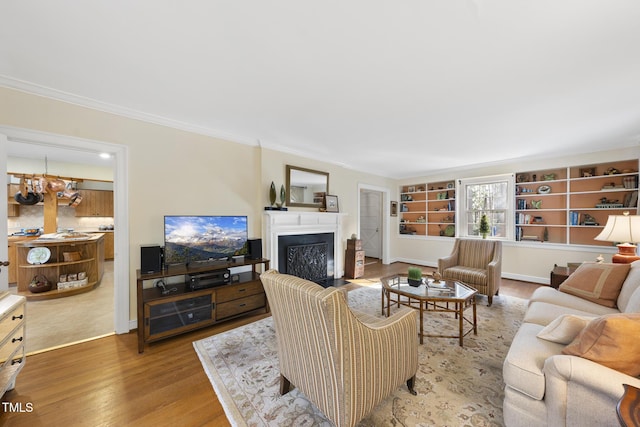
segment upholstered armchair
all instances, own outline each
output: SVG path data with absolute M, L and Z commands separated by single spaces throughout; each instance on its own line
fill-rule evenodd
M 502 241 L 479 239 L 464 239 L 457 238 L 450 256 L 438 259 L 438 271 L 443 278 L 461 281 L 477 289 L 480 294 L 487 295 L 489 307 L 492 303 L 493 296 L 498 294 L 501 280 L 502 250 Z
M 293 276 L 270 270 L 261 275 L 275 326 L 280 370 L 280 393 L 287 394 L 291 384 L 295 386 L 337 426 L 353 426 L 365 416 L 381 401 L 405 383 L 412 394 L 417 368 L 417 350 L 418 340 L 415 310 L 405 307 L 387 318 L 379 318 L 354 311 L 349 308 L 343 291 L 333 287 L 325 288 L 315 283 Z

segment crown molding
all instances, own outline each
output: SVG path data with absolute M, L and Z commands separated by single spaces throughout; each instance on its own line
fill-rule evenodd
M 103 102 L 70 93 L 24 81 L 0 74 L 0 87 L 4 87 L 43 97 L 124 117 L 197 134 L 253 146 L 258 146 L 259 142 L 257 138 L 252 138 L 224 132 L 206 127 L 167 118 L 113 104 Z

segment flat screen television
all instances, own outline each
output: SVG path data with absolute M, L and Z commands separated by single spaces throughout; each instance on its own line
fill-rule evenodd
M 247 254 L 248 229 L 246 216 L 164 216 L 164 261 L 166 265 L 175 264 L 217 260 Z

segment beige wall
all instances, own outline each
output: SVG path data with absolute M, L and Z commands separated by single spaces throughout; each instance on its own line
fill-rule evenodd
M 10 126 L 124 145 L 129 149 L 128 187 L 130 268 L 130 318 L 135 319 L 135 271 L 139 266 L 139 245 L 163 243 L 163 215 L 168 214 L 236 214 L 249 216 L 249 234 L 253 237 L 262 236 L 262 212 L 268 201 L 269 186 L 272 181 L 279 187 L 285 182 L 285 165 L 289 164 L 330 172 L 330 193 L 339 196 L 340 211 L 348 213 L 345 223 L 345 237 L 358 232 L 358 186 L 365 185 L 390 190 L 391 200 L 399 200 L 399 186 L 405 183 L 425 182 L 570 165 L 638 157 L 638 149 L 632 149 L 562 158 L 533 160 L 489 167 L 444 172 L 430 176 L 401 180 L 386 179 L 375 175 L 347 169 L 337 165 L 265 148 L 234 143 L 123 117 L 0 87 L 0 124 Z M 533 247 L 520 243 L 508 243 L 504 252 L 504 272 L 512 277 L 541 281 L 548 280 L 550 270 L 554 263 L 563 264 L 570 261 L 593 260 L 601 251 L 597 248 L 548 245 Z M 426 265 L 435 265 L 438 258 L 449 252 L 453 242 L 440 238 L 415 238 L 397 235 L 398 217 L 391 217 L 390 222 L 390 260 L 412 261 Z M 610 259 L 611 252 L 602 251 Z
M 140 263 L 139 246 L 147 244 L 163 244 L 163 216 L 171 214 L 224 214 L 247 215 L 249 219 L 249 235 L 255 237 L 262 236 L 262 209 L 269 204 L 268 198 L 270 182 L 274 181 L 278 188 L 285 183 L 285 164 L 291 164 L 330 172 L 330 192 L 339 196 L 340 211 L 350 214 L 345 221 L 346 236 L 357 232 L 357 191 L 359 183 L 380 186 L 393 191 L 395 186 L 392 180 L 348 170 L 338 166 L 255 146 L 234 143 L 123 117 L 0 87 L 0 124 L 10 126 L 124 145 L 129 149 L 129 190 L 130 306 L 130 319 L 136 319 L 135 295 L 136 272 Z

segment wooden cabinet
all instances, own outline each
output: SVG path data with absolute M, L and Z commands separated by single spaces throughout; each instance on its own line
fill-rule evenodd
M 3 396 L 6 391 L 14 388 L 17 375 L 22 369 L 26 362 L 25 350 L 26 326 L 26 301 L 24 297 L 10 294 L 6 292 L 0 296 L 0 385 Z
M 92 290 L 98 285 L 104 272 L 104 239 L 103 234 L 95 234 L 85 240 L 68 240 L 62 239 L 50 240 L 38 239 L 16 243 L 16 254 L 18 271 L 17 284 L 17 293 L 25 297 L 29 300 L 42 300 L 69 296 Z M 44 275 L 52 285 L 51 291 L 37 293 L 31 293 L 27 287 L 35 275 Z M 30 250 L 39 247 L 47 247 L 51 253 L 49 258 L 44 264 L 30 264 L 27 259 Z M 78 253 L 79 259 L 71 260 L 65 260 L 65 253 Z M 77 275 L 82 272 L 86 274 L 86 279 L 78 279 Z M 69 279 L 69 276 L 75 276 L 77 279 Z
M 409 234 L 413 235 L 455 237 L 455 198 L 456 192 L 454 180 L 439 182 L 401 186 L 400 192 L 400 234 Z
M 347 240 L 347 247 L 345 257 L 345 275 L 349 278 L 355 279 L 364 275 L 365 256 L 365 252 L 362 248 L 361 240 L 357 239 Z
M 145 343 L 153 342 L 260 310 L 268 311 L 268 302 L 255 266 L 263 264 L 264 271 L 268 270 L 270 261 L 266 259 L 253 260 L 246 258 L 242 261 L 232 262 L 223 261 L 211 262 L 196 266 L 173 266 L 156 273 L 143 274 L 137 269 L 138 352 L 143 352 Z M 218 284 L 212 287 L 191 291 L 189 285 L 192 277 L 213 274 L 224 270 L 246 266 L 251 266 L 251 270 L 232 274 L 230 282 Z M 161 281 L 169 292 L 164 294 L 160 287 L 155 286 Z
M 79 190 L 83 200 L 75 208 L 75 217 L 114 217 L 113 191 L 103 190 Z

